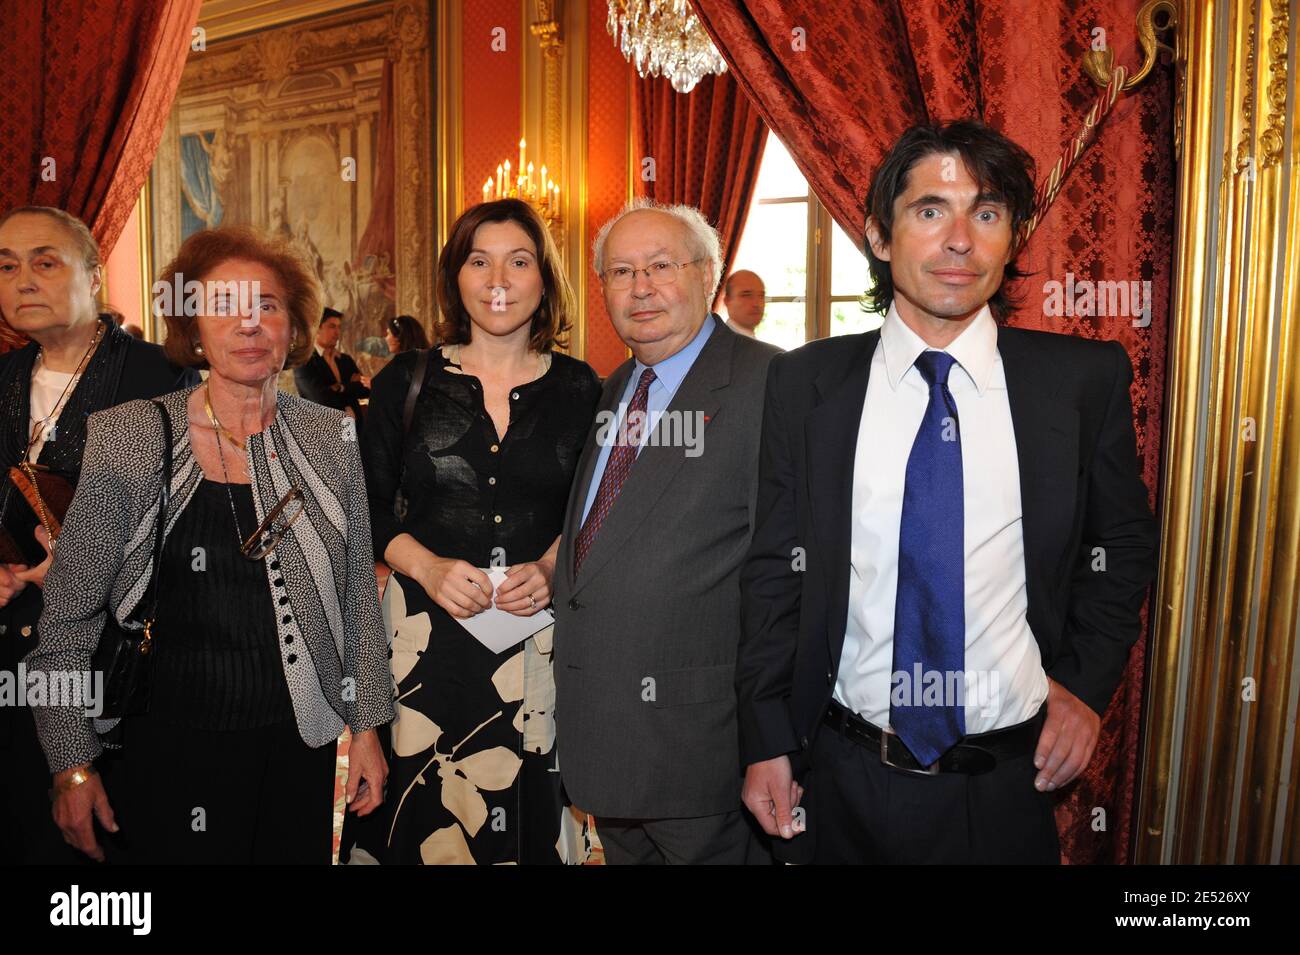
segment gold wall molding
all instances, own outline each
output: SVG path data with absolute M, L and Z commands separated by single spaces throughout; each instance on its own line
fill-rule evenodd
M 552 234 L 563 259 L 565 271 L 574 292 L 575 306 L 567 352 L 581 358 L 585 356 L 587 301 L 586 262 L 586 153 L 587 15 L 587 3 L 576 0 L 521 0 L 520 13 L 525 43 L 521 66 L 521 119 L 530 154 L 539 154 L 548 167 L 548 174 L 560 186 L 559 221 Z
M 1175 282 L 1169 334 L 1161 564 L 1148 660 L 1148 689 L 1135 859 L 1147 863 L 1293 863 L 1300 859 L 1295 797 L 1300 768 L 1296 745 L 1300 684 L 1296 646 L 1300 612 L 1300 227 L 1300 139 L 1296 127 L 1297 81 L 1295 28 L 1288 0 L 1202 0 L 1181 4 L 1179 49 L 1185 58 L 1179 120 L 1184 133 L 1178 177 Z
M 435 251 L 429 256 L 431 272 L 437 255 L 446 244 L 463 203 L 463 111 L 462 84 L 464 80 L 462 47 L 463 41 L 462 12 L 460 3 L 440 2 L 436 4 L 437 15 L 435 37 L 438 53 L 436 61 L 436 167 L 438 196 Z M 430 310 L 429 323 L 436 318 Z

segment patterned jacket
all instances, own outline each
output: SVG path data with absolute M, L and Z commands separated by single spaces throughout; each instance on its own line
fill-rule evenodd
M 386 641 L 378 599 L 366 490 L 354 428 L 341 412 L 280 392 L 273 426 L 247 439 L 247 461 L 259 522 L 293 486 L 304 493 L 304 512 L 264 562 L 277 626 L 281 658 L 300 733 L 306 744 L 316 748 L 337 739 L 346 724 L 356 733 L 390 721 L 394 714 Z M 137 399 L 91 415 L 80 479 L 46 580 L 40 645 L 26 660 L 28 673 L 44 671 L 49 686 L 54 672 L 87 672 L 109 609 L 123 626 L 141 600 L 151 575 L 162 453 L 162 429 L 155 406 Z M 50 705 L 32 709 L 52 773 L 92 760 L 103 750 L 97 734 L 112 728 L 112 722 L 88 719 L 84 706 Z M 167 533 L 187 506 L 204 476 L 191 451 L 186 411 L 191 388 L 162 396 L 173 426 L 173 468 Z M 168 634 L 155 631 L 154 639 L 167 640 Z

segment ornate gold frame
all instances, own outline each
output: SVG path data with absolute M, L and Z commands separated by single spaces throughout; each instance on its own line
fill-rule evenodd
M 180 90 L 235 84 L 253 77 L 270 80 L 306 68 L 375 57 L 387 57 L 394 65 L 396 190 L 395 203 L 395 272 L 398 276 L 396 310 L 428 319 L 433 313 L 433 273 L 430 251 L 434 246 L 434 125 L 431 121 L 432 93 L 429 4 L 418 0 L 392 0 L 362 6 L 317 2 L 279 5 L 251 3 L 244 20 L 239 11 L 225 12 L 208 36 L 208 50 L 186 67 Z M 175 224 L 160 214 L 154 224 L 154 253 L 161 256 L 170 252 L 168 236 L 180 234 Z M 176 171 L 161 163 L 154 169 L 160 191 L 173 187 Z M 176 124 L 169 122 L 160 156 L 175 146 Z M 299 19 L 305 12 L 335 9 L 305 21 Z

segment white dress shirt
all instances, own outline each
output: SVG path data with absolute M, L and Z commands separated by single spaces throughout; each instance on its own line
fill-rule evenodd
M 337 347 L 331 354 L 327 354 L 324 348 L 318 344 L 314 344 L 314 348 L 317 354 L 324 359 L 325 362 L 330 369 L 338 384 L 344 384 L 336 359 L 338 354 Z
M 741 335 L 752 338 L 756 338 L 756 334 L 753 330 L 740 325 L 736 323 L 729 318 L 727 322 L 728 327 L 734 332 Z
M 997 347 L 997 329 L 987 305 L 945 350 L 955 359 L 947 381 L 958 410 L 962 458 L 964 525 L 965 650 L 964 705 L 967 735 L 1010 726 L 1032 718 L 1047 697 L 1048 685 L 1037 644 L 1026 619 L 1027 602 L 1018 460 L 1003 365 Z M 913 362 L 929 346 L 901 321 L 891 305 L 874 352 L 858 437 L 854 468 L 848 617 L 835 690 L 836 700 L 878 727 L 888 725 L 900 530 L 907 462 L 929 399 L 929 386 Z

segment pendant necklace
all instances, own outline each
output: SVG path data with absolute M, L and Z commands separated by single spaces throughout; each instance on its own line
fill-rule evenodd
M 27 448 L 23 456 L 24 461 L 28 459 L 32 448 L 35 444 L 39 435 L 44 434 L 49 423 L 57 418 L 84 371 L 103 336 L 105 326 L 102 321 L 97 321 L 97 331 L 75 369 L 49 413 L 40 419 L 31 416 L 31 426 Z M 33 368 L 33 378 L 36 373 L 36 368 L 43 363 L 43 347 L 38 352 Z
M 216 444 L 224 480 L 224 485 L 237 536 L 238 543 L 241 553 L 245 543 L 234 502 L 229 476 L 225 461 L 221 438 L 223 436 L 242 451 L 245 450 L 245 444 L 236 440 L 232 434 L 222 426 L 215 414 L 210 398 L 210 388 L 205 382 L 205 410 L 210 421 L 218 433 Z

